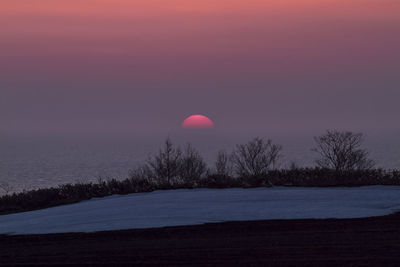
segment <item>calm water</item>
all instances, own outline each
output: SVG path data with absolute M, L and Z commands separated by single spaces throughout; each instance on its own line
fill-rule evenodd
M 14 191 L 59 185 L 64 183 L 94 181 L 100 176 L 105 178 L 110 177 L 121 179 L 127 177 L 130 170 L 145 160 L 148 156 L 157 151 L 165 139 L 165 136 L 118 136 L 114 137 L 93 138 L 81 137 L 0 137 L 0 182 L 6 182 L 13 187 Z M 219 134 L 187 134 L 185 135 L 171 135 L 171 139 L 177 144 L 182 144 L 189 142 L 197 147 L 211 167 L 218 150 L 223 149 L 230 151 L 235 144 L 247 141 L 249 137 L 236 137 Z M 380 136 L 376 135 L 367 137 L 365 145 L 371 152 L 371 157 L 377 162 L 379 167 L 388 168 L 400 168 L 400 136 Z M 283 145 L 284 156 L 282 160 L 283 165 L 288 165 L 292 160 L 300 166 L 313 166 L 316 155 L 311 150 L 313 143 L 312 136 L 290 137 L 274 136 L 272 140 Z

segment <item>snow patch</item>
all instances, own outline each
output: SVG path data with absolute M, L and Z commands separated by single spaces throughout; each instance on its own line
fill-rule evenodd
M 92 232 L 96 231 L 188 225 L 200 224 L 211 222 L 254 220 L 281 219 L 332 218 L 355 218 L 386 215 L 400 210 L 400 186 L 368 186 L 353 188 L 310 188 L 288 187 L 261 188 L 249 189 L 204 189 L 155 191 L 150 193 L 138 193 L 121 196 L 117 195 L 89 200 L 74 204 L 34 211 L 0 216 L 0 234 L 32 234 L 74 232 Z

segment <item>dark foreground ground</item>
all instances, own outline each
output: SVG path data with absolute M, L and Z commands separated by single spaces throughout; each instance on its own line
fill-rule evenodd
M 0 265 L 91 265 L 95 266 L 108 265 L 136 265 L 158 266 L 162 265 L 179 266 L 189 265 L 194 266 L 271 266 L 400 266 L 400 214 L 387 216 L 361 219 L 329 220 L 283 220 L 216 223 L 196 226 L 172 227 L 156 229 L 116 231 L 91 233 L 13 236 L 0 236 Z

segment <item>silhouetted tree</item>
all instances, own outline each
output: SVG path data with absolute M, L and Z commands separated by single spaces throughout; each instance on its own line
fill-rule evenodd
M 223 150 L 222 150 L 218 152 L 216 161 L 215 166 L 216 174 L 218 175 L 225 176 L 229 176 L 231 173 L 231 166 L 229 156 L 227 152 Z
M 138 180 L 146 179 L 149 180 L 153 179 L 155 175 L 154 174 L 149 164 L 143 164 L 139 166 L 132 170 L 130 170 L 129 175 L 131 179 Z
M 180 148 L 175 148 L 168 137 L 164 144 L 164 148 L 160 150 L 158 154 L 148 159 L 147 164 L 148 167 L 156 178 L 161 181 L 164 180 L 168 183 L 171 183 L 172 180 L 178 178 L 181 170 L 182 153 Z
M 265 175 L 268 171 L 277 167 L 278 161 L 282 148 L 280 145 L 273 144 L 271 140 L 266 140 L 259 138 L 255 138 L 246 144 L 236 145 L 231 157 L 234 169 L 237 175 L 242 177 L 253 176 L 260 176 Z
M 355 133 L 347 131 L 328 130 L 325 134 L 314 138 L 317 145 L 313 150 L 321 156 L 321 158 L 315 161 L 320 167 L 333 169 L 337 171 L 354 170 L 361 170 L 370 169 L 376 164 L 372 160 L 368 158 L 368 152 L 364 149 L 360 148 L 364 140 L 362 133 Z
M 291 161 L 289 164 L 289 170 L 293 170 L 300 169 L 300 168 L 296 161 Z
M 13 189 L 13 187 L 7 182 L 1 182 L 0 185 L 0 189 L 2 189 L 5 193 L 6 195 L 10 193 Z
M 206 172 L 207 168 L 206 164 L 198 151 L 189 144 L 187 144 L 183 152 L 182 156 L 180 160 L 180 174 L 181 178 L 185 181 L 195 181 L 201 178 Z

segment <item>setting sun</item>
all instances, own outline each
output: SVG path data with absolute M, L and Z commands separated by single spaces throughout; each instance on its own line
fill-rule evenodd
M 184 120 L 182 124 L 182 127 L 186 129 L 202 129 L 213 128 L 214 126 L 214 124 L 212 120 L 205 116 L 201 115 L 191 115 Z

